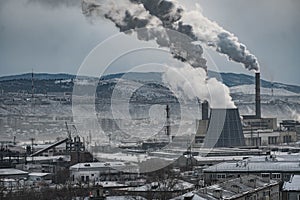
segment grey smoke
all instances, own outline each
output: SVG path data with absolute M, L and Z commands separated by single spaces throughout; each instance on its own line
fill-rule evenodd
M 167 15 L 169 12 L 168 10 L 172 8 L 172 4 L 165 2 L 162 5 L 157 11 L 157 13 L 164 21 L 161 20 L 154 16 L 140 4 L 133 3 L 128 0 L 118 1 L 112 1 L 108 2 L 100 1 L 84 0 L 82 3 L 82 9 L 84 14 L 89 17 L 94 16 L 102 16 L 114 22 L 115 26 L 119 28 L 121 32 L 130 33 L 133 29 L 137 34 L 138 39 L 146 41 L 153 40 L 161 47 L 165 47 L 169 48 L 173 57 L 181 61 L 186 62 L 196 68 L 200 67 L 206 69 L 206 60 L 202 57 L 203 51 L 202 47 L 198 44 L 192 44 L 194 40 L 183 34 L 179 34 L 178 32 L 168 30 L 171 24 L 179 19 L 180 16 L 176 14 L 171 17 Z
M 171 63 L 179 66 L 164 73 L 164 82 L 168 84 L 177 91 L 182 91 L 186 94 L 188 98 L 193 98 L 194 94 L 200 99 L 209 101 L 212 107 L 235 107 L 229 94 L 229 89 L 223 84 L 215 79 L 207 79 L 206 71 L 206 60 L 202 57 L 203 53 L 203 49 L 197 41 L 197 36 L 193 33 L 190 25 L 181 24 L 179 33 L 176 27 L 176 22 L 181 19 L 182 9 L 174 7 L 173 3 L 165 1 L 156 1 L 157 4 L 148 4 L 153 7 L 154 11 L 150 11 L 145 9 L 144 5 L 137 3 L 133 3 L 129 0 L 113 0 L 109 1 L 97 0 L 83 0 L 82 5 L 83 13 L 90 18 L 101 16 L 110 20 L 123 32 L 127 34 L 135 32 L 139 40 L 147 41 L 154 40 L 161 47 L 167 47 L 174 58 L 183 62 Z M 181 76 L 182 81 L 179 80 Z M 155 8 L 159 5 L 158 9 Z
M 179 7 L 176 8 L 174 4 L 170 1 L 154 0 L 149 1 L 147 0 L 130 0 L 131 2 L 136 3 L 143 4 L 146 10 L 147 9 L 150 13 L 150 14 L 155 16 L 159 18 L 163 23 L 165 27 L 170 28 L 172 27 L 173 23 L 181 19 L 181 14 L 183 11 L 183 9 Z
M 194 39 L 200 41 L 204 43 L 208 46 L 213 48 L 219 53 L 227 55 L 229 59 L 243 64 L 247 69 L 252 70 L 259 70 L 259 65 L 256 57 L 247 50 L 245 45 L 239 42 L 237 37 L 232 34 L 224 29 L 216 23 L 211 21 L 205 17 L 198 11 L 196 10 L 188 12 L 184 10 L 183 6 L 178 5 L 177 1 L 157 0 L 129 0 L 132 2 L 137 4 L 141 4 L 148 10 L 150 14 L 155 16 L 160 19 L 165 27 L 170 28 L 185 34 Z

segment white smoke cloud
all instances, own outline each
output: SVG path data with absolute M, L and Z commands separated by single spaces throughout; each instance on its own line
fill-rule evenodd
M 207 79 L 206 68 L 206 60 L 202 57 L 203 53 L 202 47 L 194 41 L 200 40 L 192 31 L 191 26 L 187 26 L 179 21 L 182 17 L 181 15 L 183 11 L 180 7 L 176 7 L 172 2 L 166 1 L 142 1 L 126 0 L 120 1 L 114 0 L 108 1 L 83 0 L 82 5 L 83 13 L 87 16 L 99 16 L 104 17 L 114 22 L 121 32 L 130 33 L 133 29 L 137 34 L 138 39 L 146 41 L 151 40 L 155 40 L 160 47 L 168 47 L 173 57 L 180 61 L 184 62 L 184 66 L 167 71 L 163 78 L 165 82 L 169 84 L 171 88 L 182 92 L 182 96 L 186 96 L 191 99 L 197 97 L 202 100 L 208 100 L 213 108 L 222 107 L 222 108 L 231 107 L 235 107 L 229 94 L 229 89 L 223 84 L 215 79 Z M 205 34 L 208 38 L 211 31 L 216 30 L 214 28 Z M 226 47 L 220 47 L 221 51 Z M 155 26 L 155 30 L 150 28 Z M 169 28 L 173 29 L 172 32 Z M 221 41 L 227 41 L 225 39 Z
M 144 5 L 145 9 L 149 11 L 149 13 L 158 18 L 162 21 L 164 27 L 176 30 L 185 34 L 196 40 L 200 41 L 206 45 L 214 49 L 218 52 L 222 54 L 227 55 L 229 59 L 244 65 L 246 69 L 258 71 L 259 69 L 259 65 L 256 57 L 247 50 L 245 45 L 239 42 L 238 38 L 228 31 L 223 28 L 215 22 L 214 22 L 203 16 L 199 9 L 188 11 L 181 5 L 176 1 L 160 0 L 131 0 L 131 2 Z
M 177 93 L 181 94 L 180 98 L 184 99 L 188 98 L 190 100 L 195 100 L 195 96 L 196 97 L 202 100 L 207 100 L 212 108 L 236 108 L 229 93 L 229 88 L 225 85 L 214 78 L 207 78 L 206 71 L 201 68 L 194 68 L 189 65 L 185 63 L 177 64 L 176 68 L 174 63 L 163 75 L 163 80 L 171 89 L 176 90 Z
M 130 0 L 118 1 L 114 0 L 107 2 L 108 1 L 83 0 L 82 5 L 82 9 L 84 14 L 89 17 L 94 16 L 99 16 L 104 17 L 112 21 L 119 28 L 121 32 L 129 33 L 133 30 L 136 31 L 138 39 L 146 41 L 153 40 L 161 47 L 166 47 L 170 48 L 171 53 L 175 58 L 188 63 L 195 67 L 201 67 L 206 69 L 206 60 L 202 57 L 203 51 L 202 47 L 198 44 L 193 44 L 191 38 L 183 34 L 175 33 L 169 30 L 164 26 L 165 22 L 163 22 L 155 16 L 151 15 L 148 10 L 146 10 L 142 4 L 133 4 Z M 166 5 L 160 12 L 167 10 Z M 172 20 L 177 19 L 177 15 L 172 17 Z
M 244 64 L 245 68 L 251 70 L 259 70 L 259 65 L 256 57 L 248 51 L 245 45 L 239 42 L 238 38 L 235 35 L 224 29 L 216 23 L 203 16 L 201 12 L 197 11 L 191 11 L 189 12 L 185 12 L 182 14 L 182 18 L 180 22 L 178 22 L 178 26 L 182 26 L 186 25 L 194 27 L 191 29 L 197 38 L 197 39 L 205 43 L 206 45 L 216 49 L 217 52 L 227 55 L 229 59 Z
M 82 7 L 83 13 L 87 16 L 101 16 L 109 19 L 115 23 L 115 24 L 122 32 L 127 31 L 132 29 L 149 27 L 149 26 L 153 27 L 157 27 L 161 26 L 161 22 L 157 18 L 150 15 L 148 11 L 146 11 L 142 5 L 138 4 L 133 4 L 128 0 L 121 0 L 123 1 L 113 0 L 108 1 L 106 0 L 82 0 Z

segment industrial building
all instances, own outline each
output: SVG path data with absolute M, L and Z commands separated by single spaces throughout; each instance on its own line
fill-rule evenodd
M 266 146 L 270 145 L 287 144 L 293 143 L 298 141 L 297 135 L 295 131 L 275 131 L 268 129 L 264 129 L 266 130 L 260 130 L 252 131 L 248 132 L 244 131 L 245 141 L 246 145 L 249 146 Z
M 71 181 L 74 183 L 94 183 L 98 181 L 107 181 L 128 180 L 134 180 L 137 176 L 138 175 L 137 171 L 131 171 L 137 168 L 132 165 L 133 164 L 127 164 L 123 162 L 92 162 L 88 163 L 78 163 L 74 165 L 69 168 Z
M 280 129 L 281 131 L 296 132 L 297 136 L 297 140 L 300 140 L 300 122 L 296 120 L 283 120 L 280 124 Z
M 280 123 L 280 130 L 277 126 L 277 118 L 268 117 L 263 119 L 261 112 L 260 82 L 260 73 L 255 73 L 255 115 L 246 115 L 240 116 L 237 108 L 225 109 L 210 109 L 207 101 L 203 102 L 201 107 L 202 111 L 202 120 L 196 120 L 196 133 L 193 147 L 198 148 L 203 147 L 207 148 L 222 147 L 232 147 L 251 146 L 258 147 L 262 145 L 268 145 L 287 144 L 297 142 L 300 137 L 300 127 L 299 122 L 292 120 L 286 120 Z M 299 133 L 297 135 L 297 129 Z
M 239 178 L 233 179 L 217 184 L 206 187 L 196 191 L 190 192 L 178 197 L 172 199 L 175 200 L 208 200 L 206 199 L 213 200 L 223 199 L 238 200 L 267 199 L 278 200 L 280 196 L 279 186 L 279 182 L 274 180 L 267 181 L 260 177 L 251 175 L 246 175 L 248 176 L 243 176 Z
M 209 167 L 203 170 L 204 174 L 204 180 L 206 184 L 213 184 L 217 182 L 223 181 L 244 175 L 251 174 L 259 176 L 267 180 L 271 180 L 288 181 L 292 175 L 296 174 L 300 175 L 300 170 L 299 153 L 294 155 L 287 155 L 275 156 L 273 155 L 256 157 L 250 158 L 240 161 L 223 162 Z
M 245 115 L 241 116 L 243 117 L 244 130 L 246 131 L 250 131 L 266 129 L 276 130 L 277 128 L 277 118 L 263 118 L 261 112 L 261 103 L 260 84 L 260 73 L 258 72 L 256 73 L 255 74 L 255 115 Z

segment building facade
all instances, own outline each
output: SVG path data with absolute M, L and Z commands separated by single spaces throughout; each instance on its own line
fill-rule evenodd
M 209 167 L 203 170 L 204 176 L 204 182 L 209 185 L 228 180 L 228 179 L 237 178 L 244 175 L 251 174 L 259 176 L 265 180 L 269 181 L 270 180 L 277 180 L 282 182 L 285 181 L 289 181 L 291 176 L 294 174 L 300 175 L 300 163 L 299 159 L 297 155 L 293 156 L 287 156 L 277 157 L 270 155 L 272 156 L 262 156 L 255 158 L 249 158 L 241 161 L 227 162 L 223 162 Z

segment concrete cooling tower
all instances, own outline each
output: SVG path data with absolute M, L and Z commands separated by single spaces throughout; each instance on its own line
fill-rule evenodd
M 204 146 L 202 146 L 206 148 L 219 147 L 232 147 L 245 146 L 245 142 L 242 127 L 240 116 L 237 108 L 232 108 L 230 109 L 211 109 L 210 114 L 209 123 L 207 128 L 207 132 L 204 141 Z

